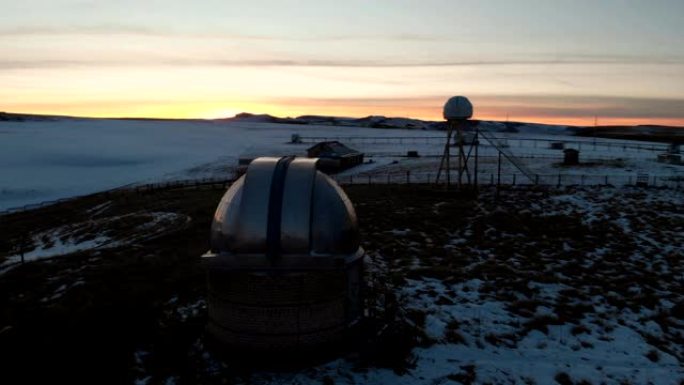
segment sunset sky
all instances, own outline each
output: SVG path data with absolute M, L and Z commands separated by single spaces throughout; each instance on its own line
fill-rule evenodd
M 450 95 L 466 95 L 474 102 L 477 118 L 593 125 L 597 115 L 599 124 L 646 123 L 684 125 L 684 1 L 680 0 L 392 0 L 304 0 L 200 1 L 160 0 L 77 1 L 59 0 L 0 0 L 0 111 L 106 117 L 124 116 L 198 118 L 226 117 L 244 111 L 285 116 L 320 114 L 347 116 L 384 115 L 441 119 L 441 106 Z

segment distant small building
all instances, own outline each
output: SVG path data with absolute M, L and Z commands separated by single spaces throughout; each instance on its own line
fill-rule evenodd
M 249 166 L 249 164 L 256 158 L 254 157 L 240 157 L 238 160 L 238 165 L 241 166 Z
M 682 163 L 682 158 L 681 154 L 671 153 L 665 153 L 661 154 L 658 154 L 658 159 L 657 157 L 658 162 L 663 163 L 679 165 L 683 164 Z
M 339 172 L 363 163 L 364 154 L 356 150 L 352 149 L 337 141 L 327 141 L 318 143 L 307 150 L 307 156 L 310 158 L 319 158 L 318 167 L 321 171 L 328 172 Z
M 564 160 L 563 164 L 566 165 L 578 165 L 579 163 L 579 151 L 575 149 L 565 149 L 564 151 L 563 149 L 564 155 Z
M 245 174 L 249 165 L 255 157 L 245 156 L 243 156 L 238 159 L 238 164 L 236 168 L 234 170 L 235 176 L 236 178 L 241 176 Z

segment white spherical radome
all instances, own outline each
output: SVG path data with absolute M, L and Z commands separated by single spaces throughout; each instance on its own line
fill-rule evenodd
M 449 99 L 444 106 L 443 113 L 444 119 L 448 120 L 465 120 L 471 118 L 473 114 L 473 107 L 470 101 L 466 97 L 462 96 L 454 96 Z

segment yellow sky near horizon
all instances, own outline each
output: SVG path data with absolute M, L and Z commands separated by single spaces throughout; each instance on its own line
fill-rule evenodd
M 357 117 L 379 115 L 441 120 L 441 106 L 450 95 L 466 95 L 475 103 L 475 119 L 524 121 L 575 125 L 612 124 L 659 124 L 684 126 L 684 3 L 676 0 L 637 1 L 633 0 L 486 1 L 458 0 L 347 2 L 301 0 L 296 6 L 272 0 L 191 2 L 180 0 L 122 0 L 114 3 L 83 0 L 29 0 L 5 4 L 0 20 L 0 111 L 94 117 L 204 118 L 229 117 L 239 112 L 266 113 L 277 116 L 326 115 Z M 450 14 L 468 14 L 454 23 Z

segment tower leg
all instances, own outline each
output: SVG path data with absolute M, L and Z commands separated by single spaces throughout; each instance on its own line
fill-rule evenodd
M 457 137 L 459 150 L 458 167 L 458 185 L 459 191 L 462 187 L 462 181 L 464 161 L 464 155 L 465 157 L 463 146 L 463 137 L 461 128 L 460 124 L 457 124 Z
M 450 185 L 450 144 L 453 131 L 453 127 L 452 122 L 449 122 L 447 129 L 447 138 L 442 158 L 440 162 L 440 166 L 434 183 L 438 184 L 439 183 L 442 170 L 446 168 L 447 187 Z
M 476 193 L 477 193 L 479 189 L 478 180 L 478 175 L 479 169 L 478 171 L 479 149 L 479 125 L 477 125 L 475 133 L 475 137 L 473 145 L 475 146 L 475 154 L 474 175 L 474 185 Z
M 446 147 L 445 149 L 446 153 L 446 171 L 447 185 L 447 189 L 450 188 L 451 183 L 450 156 L 450 147 L 453 130 L 451 123 L 449 125 L 449 130 L 447 138 Z

